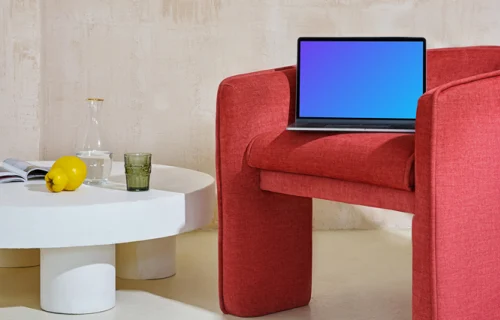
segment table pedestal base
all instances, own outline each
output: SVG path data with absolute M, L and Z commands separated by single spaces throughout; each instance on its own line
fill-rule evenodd
M 144 241 L 121 244 L 117 244 L 117 276 L 124 279 L 144 280 L 161 279 L 175 275 L 176 271 L 176 237 L 170 237 Z
M 115 284 L 115 245 L 109 245 L 99 246 L 41 249 L 40 278 L 41 283 L 40 288 L 41 309 L 50 312 L 68 314 L 82 314 L 95 313 L 111 309 L 115 306 L 116 289 Z

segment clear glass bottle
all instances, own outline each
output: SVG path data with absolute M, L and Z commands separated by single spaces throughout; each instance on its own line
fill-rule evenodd
M 84 184 L 97 185 L 106 183 L 110 175 L 112 167 L 112 152 L 105 135 L 105 129 L 102 124 L 101 119 L 101 112 L 104 100 L 100 98 L 87 98 L 88 114 L 88 118 L 84 127 L 77 140 L 77 146 L 76 155 L 87 164 L 87 176 Z

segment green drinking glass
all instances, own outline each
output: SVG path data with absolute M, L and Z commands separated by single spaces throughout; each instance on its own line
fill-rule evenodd
M 127 191 L 148 191 L 149 189 L 151 170 L 151 160 L 152 156 L 151 153 L 126 153 L 124 156 Z

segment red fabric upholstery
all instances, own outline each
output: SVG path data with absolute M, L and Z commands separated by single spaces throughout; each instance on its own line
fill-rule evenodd
M 407 148 L 410 142 L 396 143 L 392 139 L 410 139 L 384 136 L 366 138 L 366 147 L 354 138 L 319 135 L 314 139 L 307 133 L 292 139 L 283 130 L 293 117 L 295 90 L 295 67 L 271 70 L 236 76 L 224 80 L 219 87 L 217 102 L 217 177 L 219 216 L 219 289 L 222 312 L 243 316 L 258 316 L 306 305 L 309 301 L 311 292 L 312 197 L 411 212 L 415 213 L 413 224 L 413 320 L 467 320 L 500 319 L 500 252 L 497 248 L 500 241 L 500 165 L 499 157 L 500 131 L 500 70 L 500 47 L 469 47 L 428 50 L 428 91 L 419 101 L 415 139 L 415 176 L 414 191 L 410 189 L 412 176 L 408 174 L 408 184 L 401 184 L 402 161 L 411 157 Z M 387 147 L 388 143 L 400 160 L 394 162 L 393 169 L 399 173 L 389 171 L 381 159 L 372 155 Z M 307 173 L 300 163 L 306 158 L 316 165 Z M 305 153 L 315 151 L 329 155 L 319 159 Z M 349 167 L 349 162 L 352 166 L 366 164 L 373 170 Z M 339 155 L 330 154 L 327 145 L 338 150 Z M 350 144 L 351 148 L 344 147 L 342 143 Z
M 429 91 L 441 85 L 447 84 L 452 81 L 498 70 L 500 70 L 500 46 L 478 46 L 474 47 L 445 48 L 428 50 L 427 57 L 427 90 Z
M 293 195 L 301 197 L 308 197 L 313 194 L 315 198 L 336 201 L 373 207 L 389 209 L 403 212 L 414 213 L 414 192 L 406 191 L 366 184 L 322 177 L 262 170 L 260 173 L 260 189 L 282 194 Z
M 255 136 L 278 127 L 285 127 L 288 121 L 295 73 L 292 68 L 276 72 L 262 72 L 226 79 L 219 88 L 217 104 L 217 177 L 219 220 L 219 288 L 221 309 L 227 313 L 240 316 L 255 316 L 307 305 L 311 297 L 312 247 L 312 199 L 297 197 L 262 191 L 259 186 L 259 170 L 249 167 L 245 160 L 245 151 L 249 143 Z M 255 109 L 255 105 L 259 105 L 259 113 Z
M 434 320 L 451 319 L 500 319 L 500 252 L 498 248 L 500 241 L 500 70 L 449 83 L 422 97 L 418 106 L 416 136 L 416 209 L 413 226 L 413 319 L 430 319 Z
M 404 190 L 411 190 L 413 186 L 414 134 L 368 134 L 364 133 L 342 134 L 308 133 L 276 130 L 261 134 L 254 138 L 248 148 L 247 162 L 252 167 L 266 170 L 333 178 L 343 180 L 370 184 Z

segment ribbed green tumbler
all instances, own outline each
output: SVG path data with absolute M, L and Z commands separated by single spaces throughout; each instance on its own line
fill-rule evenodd
M 151 153 L 126 153 L 124 156 L 126 179 L 127 191 L 148 191 L 149 189 L 151 170 L 151 160 L 152 156 Z

